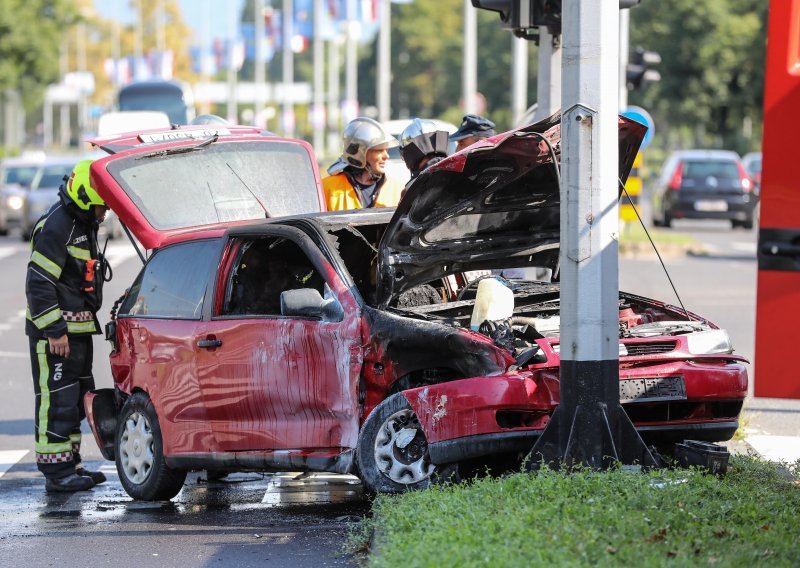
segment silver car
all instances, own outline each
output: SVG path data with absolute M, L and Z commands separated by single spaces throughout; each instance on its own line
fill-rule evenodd
M 0 165 L 0 235 L 6 235 L 11 228 L 20 226 L 24 201 L 35 177 L 45 159 L 44 152 L 27 152 L 19 157 L 5 158 Z
M 54 157 L 46 159 L 39 167 L 33 179 L 29 190 L 25 195 L 21 210 L 21 236 L 23 240 L 29 240 L 34 227 L 39 218 L 48 210 L 50 206 L 58 200 L 58 189 L 80 159 L 77 155 L 70 157 Z

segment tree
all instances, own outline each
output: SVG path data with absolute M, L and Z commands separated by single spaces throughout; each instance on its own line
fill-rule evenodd
M 744 151 L 757 147 L 762 119 L 767 3 L 763 0 L 672 0 L 668 2 L 647 1 L 631 12 L 631 45 L 659 52 L 663 58 L 659 68 L 662 80 L 647 87 L 641 92 L 631 93 L 631 102 L 651 109 L 660 132 L 669 133 L 656 142 L 668 149 L 684 146 L 722 147 Z M 753 124 L 756 136 L 745 137 L 747 123 Z
M 45 87 L 59 78 L 59 61 L 58 56 L 64 28 L 78 20 L 74 2 L 67 0 L 0 0 L 0 90 L 13 89 L 19 92 L 27 110 L 31 110 L 41 103 L 42 95 Z

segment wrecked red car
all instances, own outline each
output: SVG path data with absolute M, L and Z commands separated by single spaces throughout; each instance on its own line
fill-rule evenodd
M 135 499 L 168 499 L 179 492 L 188 470 L 330 471 L 358 475 L 370 491 L 393 492 L 422 487 L 461 468 L 521 462 L 541 434 L 559 401 L 559 190 L 557 172 L 560 124 L 549 120 L 484 141 L 435 165 L 414 181 L 397 209 L 292 215 L 254 222 L 244 218 L 284 214 L 264 184 L 295 190 L 295 183 L 318 181 L 317 170 L 303 159 L 294 160 L 291 176 L 285 175 L 289 142 L 255 133 L 149 143 L 131 140 L 91 166 L 94 185 L 144 247 L 152 251 L 142 271 L 121 300 L 107 329 L 115 387 L 86 395 L 88 420 L 105 458 L 115 461 L 123 487 Z M 743 358 L 734 354 L 726 333 L 701 317 L 658 301 L 620 292 L 620 398 L 644 441 L 660 447 L 688 438 L 720 442 L 733 436 L 748 384 Z M 550 275 L 548 281 L 505 280 L 514 304 L 502 318 L 471 323 L 480 287 L 494 269 L 530 266 Z M 235 156 L 236 145 L 271 144 L 280 155 L 259 176 L 242 174 L 249 158 Z M 620 118 L 620 177 L 626 179 L 644 131 L 637 123 Z M 314 195 L 310 185 L 297 192 L 297 199 Z M 183 191 L 191 192 L 191 207 L 184 207 Z

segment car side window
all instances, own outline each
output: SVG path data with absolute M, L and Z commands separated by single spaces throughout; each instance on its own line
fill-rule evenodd
M 242 243 L 228 278 L 222 315 L 281 316 L 281 293 L 287 290 L 306 288 L 316 289 L 320 294 L 324 294 L 325 281 L 301 247 L 289 239 L 281 237 L 267 237 L 245 241 Z
M 130 316 L 160 318 L 193 319 L 201 319 L 203 302 L 210 274 L 218 259 L 219 242 L 215 240 L 203 240 L 175 245 L 158 251 L 150 260 L 139 275 L 126 296 L 119 311 L 119 316 Z

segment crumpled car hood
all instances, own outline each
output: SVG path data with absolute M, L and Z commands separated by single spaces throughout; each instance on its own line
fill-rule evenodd
M 556 114 L 535 124 L 489 138 L 447 158 L 426 170 L 409 186 L 381 240 L 378 263 L 378 304 L 383 307 L 401 293 L 424 282 L 462 271 L 533 266 L 546 267 L 555 270 L 558 264 L 560 237 L 560 202 L 559 175 L 554 164 L 560 162 L 560 115 Z M 626 117 L 619 117 L 619 177 L 623 182 L 627 179 L 647 127 Z

